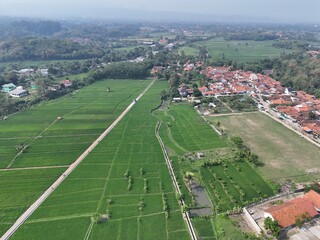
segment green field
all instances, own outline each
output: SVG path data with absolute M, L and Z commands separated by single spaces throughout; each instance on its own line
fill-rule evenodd
M 222 215 L 218 215 L 217 218 L 217 230 L 221 232 L 220 239 L 227 240 L 244 240 L 245 238 L 241 231 L 235 227 L 234 222 L 230 219 L 229 218 Z M 202 239 L 215 240 L 215 233 L 214 233 L 210 219 L 200 218 L 196 218 L 191 221 L 193 225 L 196 229 L 197 235 L 202 237 L 200 238 Z
M 306 174 L 306 170 L 316 169 L 320 170 L 320 152 L 318 148 L 300 137 L 296 134 L 279 123 L 276 122 L 264 114 L 256 112 L 258 113 L 247 113 L 242 115 L 230 116 L 225 116 L 210 118 L 210 120 L 219 121 L 223 129 L 229 134 L 239 136 L 243 139 L 245 143 L 252 151 L 258 155 L 264 166 L 257 169 L 264 177 L 274 180 L 279 181 L 287 179 L 292 179 L 298 182 L 319 179 L 317 174 Z
M 198 44 L 206 47 L 208 51 L 213 58 L 223 58 L 233 60 L 240 62 L 254 61 L 274 57 L 279 55 L 283 52 L 288 52 L 288 50 L 281 49 L 273 47 L 272 45 L 275 41 L 226 41 L 220 38 L 215 39 L 203 42 L 199 42 Z
M 90 233 L 89 239 L 104 239 L 108 238 L 119 239 L 185 239 L 189 238 L 174 191 L 165 161 L 159 144 L 155 136 L 155 127 L 158 120 L 149 112 L 160 103 L 159 92 L 167 87 L 166 82 L 157 82 L 98 146 L 94 150 L 38 209 L 16 233 L 12 239 L 83 239 L 86 233 Z M 109 215 L 109 219 L 106 223 L 93 224 L 91 229 L 91 217 L 96 213 Z M 169 209 L 169 218 L 165 217 L 163 197 Z
M 0 236 L 7 227 L 51 184 L 66 168 L 72 162 L 103 132 L 135 97 L 145 88 L 149 81 L 118 80 L 108 80 L 95 83 L 70 95 L 48 102 L 37 105 L 28 110 L 11 116 L 6 120 L 0 122 L 0 166 L 3 170 L 11 164 L 11 168 L 57 166 L 57 168 L 47 169 L 0 171 L 0 181 L 2 188 L 0 195 Z M 22 143 L 29 146 L 19 155 L 16 147 Z M 105 92 L 106 82 L 113 92 Z M 57 120 L 57 116 L 62 116 L 63 120 Z
M 163 121 L 160 134 L 171 156 L 172 164 L 187 205 L 192 208 L 196 206 L 193 201 L 193 198 L 187 188 L 186 173 L 192 173 L 194 178 L 199 184 L 205 188 L 211 201 L 218 213 L 225 213 L 239 207 L 244 206 L 250 203 L 273 195 L 274 193 L 270 186 L 252 167 L 247 161 L 237 162 L 233 160 L 234 154 L 231 145 L 227 139 L 220 137 L 196 111 L 188 104 L 171 104 L 168 109 L 156 111 L 155 115 Z M 213 232 L 212 223 L 204 218 L 196 218 L 192 220 L 195 226 L 199 238 L 210 239 L 214 239 Z M 223 223 L 222 228 L 225 233 L 224 239 L 235 239 L 234 236 L 241 237 L 236 239 L 244 239 L 240 231 L 229 220 L 221 219 Z M 200 160 L 196 158 L 192 161 L 186 156 L 200 151 L 205 152 L 204 160 Z M 211 159 L 222 159 L 222 164 L 214 166 L 203 166 L 202 163 Z
M 141 91 L 147 85 L 149 81 L 125 81 L 109 80 L 96 83 L 86 88 L 59 99 L 43 103 L 33 107 L 26 111 L 11 116 L 6 120 L 0 122 L 0 168 L 6 168 L 10 163 L 12 167 L 33 167 L 68 164 L 74 161 L 98 136 Z M 14 159 L 17 154 L 16 146 L 22 143 L 29 146 L 21 155 Z M 111 88 L 111 92 L 105 92 L 106 84 Z M 62 117 L 62 120 L 57 120 L 58 115 Z
M 170 148 L 175 151 L 179 154 L 186 152 L 198 151 L 202 150 L 227 147 L 228 145 L 225 141 L 221 139 L 201 116 L 193 109 L 191 105 L 187 104 L 171 104 L 170 109 L 162 113 L 160 111 L 156 114 L 167 124 L 164 124 L 161 131 L 162 133 L 161 137 L 164 139 L 164 143 Z
M 184 55 L 199 56 L 199 52 L 200 53 L 199 49 L 192 47 L 184 46 L 186 47 L 182 47 L 178 49 L 178 52 L 181 53 L 182 51 L 186 54 Z

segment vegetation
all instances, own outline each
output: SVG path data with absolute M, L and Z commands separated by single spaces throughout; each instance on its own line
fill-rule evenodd
M 220 100 L 225 103 L 233 110 L 236 112 L 254 111 L 258 110 L 254 101 L 250 96 L 244 95 L 234 95 L 236 96 L 231 96 L 219 97 Z
M 264 221 L 264 225 L 266 229 L 271 231 L 272 235 L 275 237 L 279 236 L 281 229 L 277 221 L 273 220 L 269 217 L 266 217 Z

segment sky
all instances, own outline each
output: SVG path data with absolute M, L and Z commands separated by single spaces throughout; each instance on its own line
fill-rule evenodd
M 152 16 L 159 16 L 161 12 L 171 12 L 171 17 L 180 12 L 197 14 L 197 16 L 201 16 L 205 19 L 220 17 L 245 17 L 245 19 L 258 19 L 273 22 L 300 23 L 320 23 L 320 0 L 88 0 L 56 0 L 52 1 L 44 0 L 0 0 L 0 15 L 11 16 L 31 16 L 57 18 L 61 17 L 106 18 L 152 18 Z M 165 18 L 166 14 L 161 15 Z M 158 14 L 153 15 L 156 11 Z

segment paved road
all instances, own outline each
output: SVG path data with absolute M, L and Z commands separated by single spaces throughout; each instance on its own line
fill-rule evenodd
M 318 147 L 320 147 L 320 144 L 314 141 L 310 138 L 307 136 L 306 136 L 299 131 L 298 131 L 294 129 L 286 123 L 285 124 L 284 120 L 281 120 L 274 116 L 269 113 L 263 111 L 261 112 L 265 114 L 274 120 L 278 122 L 292 131 L 296 133 L 301 137 L 305 139 L 311 143 L 317 146 Z
M 155 132 L 155 134 L 159 142 L 163 152 L 164 158 L 165 156 L 166 163 L 168 167 L 170 176 L 171 176 L 174 186 L 175 189 L 177 194 L 181 195 L 181 193 L 174 171 L 172 167 L 171 161 L 169 158 L 167 151 L 163 142 L 159 134 L 159 130 L 161 126 L 162 122 L 159 122 L 157 125 Z M 197 240 L 197 237 L 194 229 L 188 212 L 184 212 L 183 215 L 183 217 L 186 223 L 192 240 Z M 186 205 L 183 199 L 182 200 L 181 198 L 180 203 L 183 207 L 186 206 Z
M 138 97 L 128 106 L 110 126 L 89 146 L 87 150 L 85 150 L 77 160 L 71 164 L 67 170 L 43 193 L 16 221 L 11 227 L 1 238 L 1 240 L 6 240 L 10 238 L 17 230 L 28 218 L 51 194 L 64 180 L 87 156 L 91 152 L 108 134 L 120 121 L 129 111 L 144 94 L 146 93 L 156 80 L 155 78 Z

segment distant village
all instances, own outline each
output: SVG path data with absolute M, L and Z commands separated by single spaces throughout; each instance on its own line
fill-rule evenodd
M 199 72 L 204 75 L 210 80 L 207 85 L 198 87 L 203 97 L 216 97 L 236 95 L 246 95 L 250 96 L 256 101 L 258 108 L 262 111 L 273 111 L 279 119 L 287 121 L 297 126 L 306 133 L 311 134 L 316 138 L 320 138 L 320 99 L 303 91 L 298 91 L 292 88 L 281 86 L 281 83 L 270 77 L 273 72 L 272 70 L 265 70 L 263 74 L 258 74 L 248 71 L 237 70 L 235 71 L 231 71 L 231 67 L 210 67 L 210 66 Z M 190 99 L 193 95 L 193 89 L 185 84 L 181 84 L 178 89 L 181 97 L 181 99 Z M 201 64 L 200 62 L 196 63 L 187 62 L 184 66 L 184 71 L 189 71 L 197 69 Z

